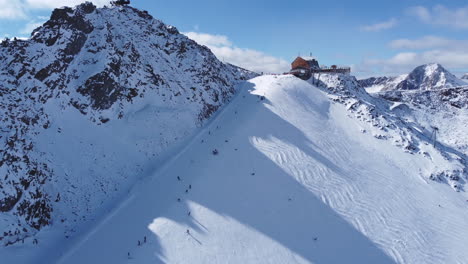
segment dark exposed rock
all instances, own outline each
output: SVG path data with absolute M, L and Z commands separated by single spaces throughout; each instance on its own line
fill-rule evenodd
M 92 104 L 93 108 L 98 110 L 107 109 L 112 106 L 114 102 L 118 100 L 120 92 L 123 88 L 116 82 L 110 77 L 108 72 L 102 72 L 97 74 L 86 81 L 86 83 L 81 87 L 77 89 L 78 92 L 86 96 L 89 96 Z
M 69 111 L 81 116 L 93 126 L 116 122 L 126 116 L 133 104 L 137 105 L 143 101 L 157 101 L 160 108 L 184 108 L 189 114 L 194 127 L 199 126 L 233 96 L 236 91 L 234 87 L 239 81 L 255 77 L 253 73 L 219 61 L 208 49 L 181 35 L 177 29 L 154 19 L 146 12 L 131 7 L 97 8 L 92 3 L 86 3 L 73 8 L 66 7 L 54 10 L 49 21 L 33 31 L 32 38 L 26 41 L 16 40 L 2 40 L 0 47 L 0 180 L 0 213 L 10 215 L 9 219 L 15 219 L 0 237 L 3 245 L 11 245 L 26 237 L 34 235 L 40 229 L 54 222 L 57 206 L 64 206 L 65 201 L 72 212 L 84 217 L 92 213 L 92 208 L 82 212 L 78 201 L 98 204 L 89 193 L 79 197 L 73 197 L 77 188 L 84 193 L 90 185 L 97 186 L 110 197 L 115 188 L 107 187 L 113 184 L 118 186 L 118 177 L 113 181 L 101 181 L 98 174 L 86 188 L 68 183 L 68 179 L 79 178 L 83 175 L 68 175 L 62 169 L 56 170 L 54 159 L 56 153 L 39 152 L 38 137 L 47 132 L 47 137 L 62 136 L 67 133 L 59 125 L 61 121 L 56 119 L 59 111 Z M 92 161 L 84 159 L 73 162 L 87 162 L 83 166 L 93 167 Z M 72 216 L 65 217 L 78 222 L 84 218 Z M 54 194 L 54 189 L 60 189 L 63 195 Z M 57 182 L 70 185 L 56 186 Z M 77 199 L 71 202 L 70 197 Z
M 82 33 L 79 33 L 73 36 L 71 41 L 67 46 L 64 51 L 66 55 L 75 55 L 79 53 L 84 45 L 87 39 L 86 35 Z

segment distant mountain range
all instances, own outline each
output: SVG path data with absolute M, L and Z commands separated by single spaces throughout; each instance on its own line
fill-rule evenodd
M 458 78 L 447 70 L 440 64 L 433 63 L 431 64 L 427 64 L 416 67 L 413 71 L 406 75 L 402 75 L 394 77 L 372 77 L 367 79 L 359 80 L 359 84 L 371 93 L 384 91 L 405 90 L 437 90 L 445 88 L 453 88 L 467 85 L 465 82 Z M 462 78 L 468 78 L 466 73 Z

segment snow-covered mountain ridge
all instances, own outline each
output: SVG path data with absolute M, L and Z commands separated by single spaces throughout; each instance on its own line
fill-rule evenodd
M 263 76 L 243 82 L 256 74 L 222 63 L 206 48 L 198 45 L 144 12 L 128 7 L 96 8 L 90 3 L 73 8 L 55 9 L 50 21 L 33 33 L 30 41 L 4 41 L 0 50 L 0 112 L 2 120 L 0 127 L 0 173 L 1 181 L 0 212 L 1 242 L 9 247 L 0 248 L 0 258 L 6 263 L 357 263 L 463 263 L 467 261 L 468 215 L 466 208 L 467 155 L 462 146 L 468 142 L 464 108 L 451 105 L 462 101 L 460 94 L 443 89 L 435 91 L 404 91 L 404 95 L 443 92 L 450 104 L 440 104 L 434 110 L 409 100 L 394 101 L 369 95 L 353 76 L 324 73 L 306 82 L 291 76 Z M 432 137 L 434 123 L 439 127 L 437 138 Z M 441 114 L 435 119 L 424 120 L 437 112 Z
M 358 80 L 358 82 L 361 86 L 366 88 L 366 90 L 370 93 L 378 92 L 381 91 L 392 90 L 403 80 L 409 75 L 406 74 L 402 75 L 393 77 L 381 76 L 383 77 L 371 77 L 366 79 Z
M 49 21 L 34 31 L 29 40 L 4 40 L 0 45 L 0 177 L 2 181 L 0 187 L 0 240 L 3 246 L 22 241 L 47 225 L 54 224 L 55 228 L 62 228 L 68 237 L 78 223 L 91 217 L 109 201 L 121 195 L 148 167 L 149 161 L 156 162 L 169 149 L 186 139 L 236 93 L 236 83 L 254 76 L 252 73 L 219 61 L 208 48 L 199 45 L 178 32 L 176 28 L 165 24 L 143 11 L 130 7 L 113 7 L 97 8 L 90 2 L 72 8 L 66 7 L 54 10 Z
M 433 171 L 424 176 L 436 181 L 449 183 L 456 191 L 463 190 L 468 177 L 468 152 L 464 152 L 468 143 L 468 139 L 465 135 L 459 142 L 453 142 L 450 134 L 463 134 L 468 132 L 462 121 L 455 118 L 463 118 L 464 112 L 455 114 L 451 121 L 455 121 L 449 130 L 441 129 L 442 134 L 448 137 L 447 145 L 439 144 L 436 149 L 429 145 L 434 145 L 433 128 L 438 121 L 441 127 L 440 120 L 435 121 L 421 120 L 420 114 L 427 114 L 432 115 L 430 111 L 416 109 L 412 110 L 403 103 L 396 104 L 383 98 L 377 98 L 369 95 L 353 76 L 331 74 L 323 74 L 310 80 L 311 83 L 323 88 L 330 94 L 332 100 L 344 104 L 350 113 L 359 120 L 363 121 L 366 125 L 361 128 L 362 133 L 369 134 L 378 139 L 385 140 L 409 153 L 421 155 L 433 160 L 436 165 Z M 466 99 L 463 94 L 446 92 L 446 96 L 461 96 Z M 427 98 L 436 102 L 435 98 Z M 434 155 L 440 157 L 435 159 Z
M 444 144 L 451 146 L 465 155 L 468 155 L 468 131 L 466 127 L 468 112 L 468 84 L 457 78 L 438 64 L 429 64 L 418 67 L 399 83 L 387 82 L 388 78 L 384 77 L 380 78 L 372 78 L 365 80 L 360 80 L 358 83 L 374 96 L 382 98 L 390 102 L 393 106 L 395 113 L 402 119 L 412 123 L 418 124 L 433 133 Z M 374 84 L 373 81 L 378 79 L 383 81 L 379 84 Z
M 42 259 L 44 263 L 311 263 L 465 263 L 468 257 L 465 247 L 468 235 L 466 200 L 466 192 L 455 192 L 447 185 L 429 180 L 430 173 L 443 166 L 457 166 L 455 160 L 449 158 L 422 138 L 417 137 L 414 144 L 429 155 L 421 154 L 417 151 L 405 152 L 391 141 L 372 137 L 373 131 L 381 131 L 380 121 L 366 120 L 369 116 L 363 111 L 378 101 L 373 112 L 383 121 L 392 113 L 387 107 L 392 105 L 382 100 L 369 97 L 353 78 L 348 76 L 320 75 L 321 88 L 291 76 L 263 76 L 251 80 L 242 87 L 239 94 L 179 153 L 162 168 L 140 182 L 115 209 L 108 213 L 87 232 L 51 246 L 51 250 Z M 388 128 L 387 134 L 396 135 L 404 128 Z M 396 124 L 394 120 L 389 120 L 388 125 Z
M 412 72 L 407 75 L 403 75 L 395 77 L 372 77 L 367 79 L 359 80 L 360 85 L 367 89 L 370 92 L 374 92 L 398 90 L 434 90 L 464 86 L 466 86 L 466 83 L 459 79 L 454 75 L 448 71 L 441 65 L 436 63 L 427 64 L 416 67 Z

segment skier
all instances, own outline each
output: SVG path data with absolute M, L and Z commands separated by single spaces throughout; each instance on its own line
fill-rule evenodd
M 191 214 L 190 210 L 188 213 L 188 216 L 192 215 Z
M 138 246 L 142 245 L 141 244 L 140 240 L 138 240 Z
M 191 189 L 191 185 L 189 185 L 189 189 Z
M 130 252 L 128 252 L 127 257 L 128 255 L 128 259 L 130 259 Z
M 188 234 L 190 234 L 190 232 L 188 228 L 186 232 Z
M 218 153 L 219 153 L 217 149 L 215 149 L 212 151 L 213 155 L 218 155 Z
M 181 199 L 179 198 L 176 200 L 179 202 L 181 202 Z
M 185 192 L 188 193 L 188 189 L 187 188 Z
M 177 177 L 178 181 L 181 181 L 181 179 L 178 175 Z
M 147 241 L 147 237 L 145 235 L 144 237 L 144 243 L 148 242 Z

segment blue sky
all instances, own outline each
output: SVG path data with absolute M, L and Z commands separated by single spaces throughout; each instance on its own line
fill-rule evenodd
M 342 0 L 328 1 L 299 0 L 293 1 L 250 1 L 242 0 L 232 1 L 220 0 L 192 1 L 132 0 L 132 6 L 147 10 L 155 17 L 175 26 L 195 40 L 210 47 L 219 58 L 251 69 L 276 72 L 287 70 L 289 62 L 299 54 L 308 55 L 311 51 L 321 64 L 351 65 L 356 75 L 363 77 L 373 75 L 393 75 L 407 72 L 421 63 L 438 62 L 456 73 L 468 71 L 468 2 L 459 0 L 433 1 L 426 0 L 360 1 L 346 1 Z M 72 5 L 82 1 L 79 0 L 0 0 L 0 5 L 4 7 L 0 12 L 0 36 L 17 36 L 26 37 L 33 28 L 46 20 L 54 6 Z M 104 4 L 106 0 L 94 0 L 98 4 Z

